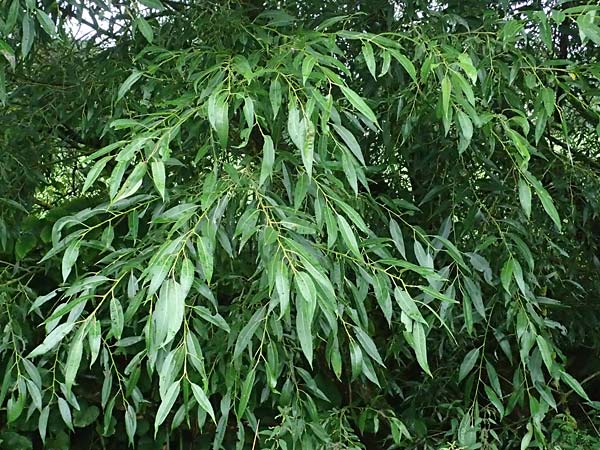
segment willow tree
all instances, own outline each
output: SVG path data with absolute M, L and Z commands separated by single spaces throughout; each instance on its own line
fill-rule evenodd
M 582 358 L 598 350 L 598 222 L 600 183 L 598 157 L 599 6 L 580 2 L 387 2 L 297 2 L 142 0 L 137 2 L 4 0 L 0 9 L 0 120 L 0 327 L 0 444 L 13 448 L 188 448 L 239 449 L 514 448 L 599 445 L 574 429 L 594 423 L 593 367 Z

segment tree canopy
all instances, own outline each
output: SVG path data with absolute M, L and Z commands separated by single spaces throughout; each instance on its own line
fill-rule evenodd
M 133 449 L 431 449 L 598 448 L 599 337 L 600 246 L 600 7 L 594 1 L 273 0 L 137 0 L 1 0 L 0 5 L 0 367 L 0 448 Z

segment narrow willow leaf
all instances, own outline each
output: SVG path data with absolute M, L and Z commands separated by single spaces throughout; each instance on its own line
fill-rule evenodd
M 80 244 L 80 240 L 73 240 L 66 249 L 62 259 L 62 273 L 63 281 L 66 281 L 79 255 Z
M 469 374 L 475 365 L 479 357 L 480 353 L 480 347 L 473 349 L 466 354 L 460 366 L 458 380 L 460 382 Z
M 501 400 L 500 399 L 494 391 L 494 390 L 487 385 L 484 384 L 484 389 L 488 398 L 492 404 L 498 411 L 500 415 L 500 417 L 503 417 L 505 413 L 505 410 Z
M 190 259 L 186 258 L 182 261 L 180 275 L 180 286 L 181 292 L 186 298 L 192 286 L 195 276 L 195 272 L 194 265 Z
M 212 244 L 208 237 L 204 236 L 198 237 L 197 244 L 198 256 L 202 270 L 207 282 L 210 286 L 214 268 L 214 249 Z
M 339 228 L 341 234 L 347 247 L 358 259 L 362 261 L 362 255 L 360 252 L 356 238 L 350 226 L 344 217 L 338 214 L 337 217 L 337 221 Z
M 339 86 L 343 94 L 348 100 L 354 108 L 355 108 L 369 120 L 373 123 L 378 126 L 378 121 L 376 116 L 372 109 L 368 106 L 364 99 L 359 96 L 356 92 L 349 88 L 345 86 Z
M 139 71 L 134 70 L 118 89 L 117 101 L 121 100 L 138 80 L 142 77 L 143 73 Z
M 34 407 L 41 411 L 42 409 L 42 394 L 39 387 L 31 380 L 27 380 L 27 390 L 29 393 Z
M 560 219 L 559 214 L 555 206 L 551 197 L 544 187 L 540 183 L 533 185 L 545 211 L 555 224 L 559 231 L 563 230 L 562 229 L 562 224 Z
M 215 424 L 216 420 L 213 408 L 207 396 L 202 388 L 194 383 L 190 382 L 190 385 L 192 389 L 193 394 L 200 408 L 204 411 L 209 414 Z
M 414 342 L 414 348 L 417 360 L 417 361 L 421 367 L 428 375 L 432 376 L 428 363 L 426 337 L 423 325 L 418 322 L 414 322 L 413 327 L 412 334 Z
M 148 42 L 148 43 L 152 43 L 154 39 L 154 34 L 151 26 L 142 16 L 138 16 L 135 20 L 135 23 L 137 27 Z
M 251 369 L 248 373 L 242 385 L 237 411 L 237 415 L 240 420 L 243 416 L 245 411 L 251 394 L 255 379 L 255 370 Z
M 125 426 L 126 432 L 129 442 L 132 447 L 134 446 L 134 440 L 137 427 L 137 418 L 136 413 L 132 405 L 127 405 L 125 413 Z
M 398 304 L 402 310 L 410 319 L 426 324 L 424 319 L 416 304 L 408 292 L 400 288 L 396 287 L 394 290 L 394 296 Z
M 450 79 L 448 76 L 444 76 L 441 83 L 442 106 L 442 110 L 445 117 L 449 117 L 450 111 L 450 96 L 452 87 Z
M 389 49 L 392 55 L 400 64 L 404 68 L 411 78 L 416 84 L 417 78 L 416 70 L 413 63 L 404 55 L 395 50 Z
M 471 278 L 465 277 L 464 278 L 465 287 L 470 298 L 477 311 L 481 317 L 485 319 L 486 316 L 484 303 L 483 302 L 481 290 L 479 284 L 474 282 Z
M 273 118 L 276 118 L 278 114 L 282 101 L 282 92 L 281 85 L 278 79 L 276 78 L 271 81 L 269 92 L 269 97 L 271 105 L 273 112 Z
M 316 59 L 311 55 L 307 55 L 304 59 L 302 65 L 302 74 L 303 84 L 306 84 L 306 82 L 310 76 L 314 67 L 316 63 Z
M 66 400 L 59 396 L 58 400 L 58 404 L 60 415 L 64 422 L 71 431 L 74 431 L 72 420 L 72 416 L 70 407 Z
M 253 336 L 264 317 L 266 309 L 263 307 L 256 311 L 255 313 L 246 325 L 242 329 L 239 334 L 236 343 L 233 355 L 233 359 L 238 359 L 241 355 L 243 351 L 247 348 L 251 341 Z
M 340 125 L 332 124 L 333 127 L 337 133 L 342 139 L 346 145 L 363 166 L 365 165 L 365 160 L 360 146 L 354 135 L 346 128 Z
M 501 281 L 502 285 L 506 292 L 510 293 L 510 287 L 512 279 L 514 265 L 512 257 L 505 262 L 502 268 L 500 278 L 501 276 Z
M 536 338 L 537 346 L 542 356 L 543 361 L 550 374 L 553 374 L 554 363 L 552 353 L 552 349 L 550 345 L 546 339 L 542 335 L 537 335 Z
M 155 437 L 161 424 L 163 423 L 171 410 L 179 394 L 180 388 L 180 382 L 175 380 L 171 385 L 167 391 L 165 396 L 162 401 L 159 407 L 156 415 L 154 424 L 155 432 Z
M 402 257 L 406 259 L 406 254 L 405 245 L 402 232 L 398 224 L 394 219 L 390 219 L 389 227 L 391 236 L 394 243 L 397 249 L 401 253 Z
M 312 324 L 314 313 L 314 308 L 307 300 L 301 300 L 297 302 L 296 309 L 296 330 L 302 351 L 312 368 L 313 360 L 313 347 Z
M 275 287 L 277 294 L 279 302 L 280 309 L 280 313 L 279 318 L 282 318 L 288 309 L 289 308 L 290 292 L 289 272 L 287 266 L 283 260 L 276 263 L 275 283 Z
M 362 347 L 369 356 L 380 365 L 385 368 L 385 366 L 381 357 L 374 342 L 371 338 L 362 328 L 358 327 L 354 327 L 354 328 L 358 342 L 360 343 Z
M 131 196 L 137 192 L 142 185 L 143 179 L 146 173 L 147 169 L 147 162 L 142 162 L 137 164 L 132 171 L 123 184 L 121 188 L 112 200 L 114 204 L 115 203 L 120 200 L 124 199 Z
M 273 141 L 270 135 L 264 135 L 263 153 L 263 157 L 262 162 L 259 182 L 259 186 L 262 186 L 267 179 L 271 177 L 275 160 L 275 151 Z
M 111 333 L 117 340 L 120 339 L 123 331 L 124 323 L 124 318 L 122 306 L 119 300 L 113 297 L 110 302 Z
M 41 344 L 34 349 L 34 350 L 26 357 L 30 359 L 35 357 L 41 355 L 45 354 L 49 352 L 72 330 L 75 324 L 73 323 L 66 323 L 57 326 L 44 340 Z
M 560 372 L 562 382 L 563 380 L 571 389 L 581 397 L 589 402 L 591 401 L 588 395 L 583 388 L 579 382 L 571 375 L 564 371 Z
M 21 51 L 24 59 L 26 58 L 30 51 L 32 47 L 35 36 L 35 27 L 33 22 L 31 18 L 28 14 L 23 15 L 22 26 Z
M 216 132 L 220 143 L 222 147 L 226 148 L 228 140 L 229 128 L 228 105 L 225 97 L 221 95 L 213 94 L 209 97 L 207 106 L 208 112 L 208 118 L 212 127 Z
M 467 53 L 463 53 L 458 56 L 458 61 L 460 66 L 469 78 L 473 84 L 476 84 L 478 71 L 474 66 L 471 57 Z
M 362 47 L 362 53 L 366 63 L 368 69 L 374 79 L 377 79 L 377 73 L 376 64 L 373 51 L 373 48 L 369 42 L 365 41 Z
M 151 172 L 153 181 L 157 191 L 163 200 L 165 200 L 166 190 L 166 182 L 165 167 L 164 162 L 160 161 L 155 161 L 151 163 Z
M 46 405 L 42 410 L 38 419 L 38 431 L 43 442 L 45 443 L 46 434 L 49 415 L 50 409 L 49 405 Z
M 527 218 L 529 219 L 531 215 L 531 202 L 532 198 L 531 189 L 528 183 L 523 179 L 519 177 L 518 186 L 519 198 L 521 206 Z
M 308 119 L 305 124 L 305 134 L 301 151 L 302 159 L 303 164 L 306 171 L 309 179 L 312 177 L 312 173 L 314 158 L 315 132 L 316 133 L 313 123 Z
M 69 351 L 65 366 L 65 387 L 68 393 L 70 393 L 76 376 L 81 363 L 83 348 L 83 338 L 84 336 L 82 332 L 78 332 L 69 349 Z
M 351 380 L 355 380 L 362 372 L 363 364 L 363 354 L 361 349 L 359 345 L 354 340 L 350 340 L 349 346 L 350 344 L 351 372 Z
M 82 189 L 82 194 L 86 192 L 93 184 L 97 179 L 101 173 L 104 169 L 109 160 L 113 158 L 110 156 L 106 156 L 95 163 L 90 170 L 87 175 Z
M 88 344 L 90 351 L 90 367 L 94 364 L 99 354 L 101 343 L 101 322 L 94 317 L 90 323 L 89 327 L 88 338 Z
M 38 22 L 42 28 L 48 35 L 52 37 L 56 37 L 57 33 L 56 32 L 56 26 L 51 18 L 45 12 L 40 9 L 36 9 L 36 15 Z
M 392 313 L 393 313 L 392 303 L 389 286 L 385 279 L 387 278 L 383 273 L 378 273 L 373 277 L 375 296 L 379 306 L 382 311 L 385 318 L 388 323 L 388 326 L 391 326 Z
M 154 324 L 154 343 L 159 347 L 164 346 L 171 342 L 181 327 L 183 320 L 185 309 L 185 297 L 183 297 L 183 292 L 180 285 L 176 281 L 169 279 L 162 286 L 152 315 Z

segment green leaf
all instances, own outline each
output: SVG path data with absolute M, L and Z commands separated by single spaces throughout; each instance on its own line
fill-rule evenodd
M 64 422 L 71 431 L 74 431 L 72 420 L 71 409 L 66 400 L 61 397 L 58 397 L 58 404 L 60 415 Z
M 180 388 L 180 381 L 178 380 L 173 382 L 166 392 L 166 393 L 159 407 L 156 415 L 154 424 L 155 432 L 155 438 L 158 432 L 158 429 L 165 420 L 172 408 L 179 394 Z
M 380 308 L 382 311 L 385 318 L 388 323 L 388 326 L 391 326 L 392 312 L 393 314 L 392 302 L 390 293 L 390 289 L 386 280 L 387 277 L 381 273 L 377 273 L 373 278 L 373 282 L 376 299 Z
M 307 80 L 310 76 L 314 67 L 316 60 L 312 55 L 307 55 L 304 59 L 302 65 L 302 72 L 303 84 L 305 85 Z M 276 114 L 273 115 L 276 116 Z
M 358 340 L 362 347 L 369 356 L 381 366 L 385 368 L 385 366 L 374 342 L 371 338 L 362 328 L 355 326 L 354 328 L 357 340 Z
M 340 232 L 348 248 L 361 262 L 363 258 L 360 252 L 356 238 L 350 226 L 344 217 L 338 214 L 337 217 L 337 221 Z
M 303 141 L 303 145 L 301 150 L 302 160 L 304 166 L 307 173 L 309 180 L 312 176 L 312 171 L 314 159 L 314 152 L 315 134 L 316 132 L 313 123 L 308 119 L 305 124 L 305 135 Z
M 49 352 L 67 335 L 68 335 L 73 328 L 75 324 L 73 323 L 66 323 L 57 326 L 51 333 L 47 335 L 43 342 L 27 355 L 27 359 L 31 359 L 37 356 L 45 354 Z
M 471 57 L 466 53 L 461 53 L 458 58 L 459 64 L 465 73 L 470 79 L 473 84 L 476 84 L 477 78 L 477 70 L 474 66 Z
M 200 236 L 197 241 L 198 256 L 202 270 L 206 279 L 207 283 L 210 285 L 214 268 L 214 248 L 212 243 L 208 237 L 204 236 Z
M 402 257 L 406 259 L 406 254 L 405 245 L 402 232 L 398 224 L 394 219 L 390 219 L 389 226 L 390 234 L 395 245 L 397 249 L 400 253 Z
M 519 177 L 518 186 L 519 198 L 521 206 L 527 218 L 529 219 L 531 215 L 531 200 L 532 198 L 531 189 L 528 183 L 523 179 Z
M 406 71 L 416 84 L 417 80 L 416 70 L 413 63 L 404 55 L 393 49 L 388 49 L 392 55 L 400 64 Z
M 350 339 L 349 346 L 350 344 L 351 372 L 351 381 L 355 380 L 362 372 L 363 364 L 363 354 L 361 349 L 359 345 L 354 341 Z
M 211 125 L 217 134 L 220 143 L 223 148 L 227 148 L 229 129 L 228 104 L 224 95 L 212 94 L 208 100 L 208 118 Z
M 164 8 L 160 0 L 138 0 L 141 4 L 150 8 L 152 8 L 157 9 L 162 11 Z
M 152 43 L 154 38 L 154 34 L 151 26 L 142 16 L 138 16 L 135 20 L 135 23 L 137 27 L 140 31 L 146 40 L 150 43 Z
M 280 313 L 279 318 L 282 318 L 288 309 L 289 305 L 290 294 L 290 290 L 289 273 L 287 266 L 284 260 L 280 260 L 280 261 L 276 263 L 275 284 L 275 287 L 279 301 L 280 309 Z
M 22 28 L 21 51 L 24 59 L 27 57 L 32 47 L 35 36 L 35 28 L 32 20 L 29 15 L 25 14 L 22 20 Z
M 237 415 L 240 420 L 243 416 L 245 411 L 248 404 L 249 398 L 254 384 L 255 378 L 255 370 L 251 369 L 248 373 L 242 385 L 237 411 Z
M 43 443 L 45 443 L 46 434 L 49 415 L 50 410 L 49 405 L 46 405 L 42 410 L 38 419 L 38 430 L 41 438 Z
M 510 293 L 510 287 L 512 279 L 513 273 L 513 269 L 514 265 L 512 257 L 505 262 L 502 268 L 500 278 L 501 276 L 501 282 L 503 287 L 507 293 Z
M 143 179 L 146 173 L 147 169 L 147 162 L 141 162 L 135 166 L 131 173 L 127 178 L 123 184 L 121 188 L 117 193 L 112 200 L 113 203 L 131 196 L 137 192 L 142 185 Z
M 418 322 L 414 322 L 413 327 L 412 334 L 414 342 L 414 350 L 416 355 L 417 361 L 421 367 L 428 375 L 432 376 L 428 363 L 426 337 L 424 329 L 422 324 Z
M 130 446 L 134 446 L 134 440 L 137 427 L 137 418 L 136 413 L 132 405 L 127 405 L 124 418 L 125 422 L 125 427 Z
M 190 385 L 192 389 L 193 394 L 200 408 L 204 411 L 209 414 L 215 424 L 216 420 L 213 408 L 207 396 L 202 388 L 194 383 L 190 382 Z
M 81 362 L 83 349 L 83 332 L 78 332 L 69 349 L 69 351 L 65 366 L 65 387 L 68 393 L 70 393 L 75 380 L 75 378 Z
M 465 287 L 470 298 L 476 310 L 482 318 L 486 318 L 485 308 L 482 297 L 480 286 L 467 277 L 464 278 Z
M 151 163 L 151 172 L 153 181 L 157 191 L 163 200 L 164 202 L 166 195 L 166 182 L 165 167 L 164 162 L 160 161 L 155 161 Z
M 294 281 L 296 288 L 296 292 L 299 299 L 296 304 L 297 311 L 296 322 L 296 329 L 302 350 L 312 367 L 313 344 L 312 337 L 312 322 L 317 304 L 317 292 L 313 280 L 307 273 L 299 271 L 295 274 Z
M 163 283 L 152 315 L 154 324 L 154 344 L 160 348 L 171 342 L 182 326 L 185 309 L 185 300 L 184 293 L 180 284 L 173 280 L 169 279 Z
M 273 141 L 270 135 L 264 135 L 263 153 L 263 157 L 262 162 L 259 182 L 259 186 L 262 186 L 267 179 L 271 177 L 273 171 L 273 167 L 275 160 L 275 151 Z
M 106 156 L 95 163 L 90 170 L 87 175 L 82 189 L 82 194 L 84 194 L 93 184 L 97 179 L 101 173 L 104 169 L 108 161 L 112 159 L 110 156 Z
M 398 304 L 404 313 L 411 319 L 420 323 L 427 324 L 418 308 L 416 304 L 408 292 L 398 287 L 394 288 L 394 296 Z
M 594 22 L 595 14 L 593 10 L 584 15 L 580 15 L 577 20 L 580 35 L 583 40 L 587 38 L 596 44 L 600 46 L 600 28 Z
M 449 117 L 450 111 L 450 96 L 452 87 L 450 79 L 448 76 L 444 76 L 441 83 L 442 106 L 442 110 L 445 117 Z
M 79 255 L 79 251 L 81 242 L 78 240 L 73 240 L 66 249 L 62 259 L 62 273 L 63 281 L 66 281 Z
M 537 346 L 542 356 L 542 359 L 547 368 L 549 373 L 553 375 L 554 361 L 552 354 L 552 349 L 550 345 L 546 339 L 542 335 L 537 335 L 536 338 Z
M 124 318 L 122 306 L 119 300 L 113 297 L 110 302 L 111 333 L 117 340 L 121 338 L 122 333 L 124 325 Z
M 581 397 L 589 402 L 591 401 L 588 395 L 583 388 L 579 382 L 571 375 L 564 371 L 560 371 L 561 379 L 564 382 L 577 394 Z
M 342 126 L 335 124 L 331 124 L 337 133 L 348 147 L 353 154 L 359 160 L 363 166 L 366 164 L 359 144 L 355 137 L 349 130 Z
M 255 313 L 245 326 L 243 327 L 238 336 L 235 347 L 233 355 L 234 360 L 239 358 L 244 350 L 247 348 L 251 341 L 253 336 L 264 317 L 265 313 L 265 308 L 263 307 L 256 311 Z
M 555 224 L 559 231 L 562 231 L 562 224 L 560 219 L 559 214 L 555 206 L 551 197 L 544 187 L 540 183 L 536 183 L 534 186 L 537 195 L 540 200 L 545 211 Z
M 466 354 L 460 366 L 458 379 L 459 383 L 469 374 L 475 365 L 479 357 L 480 353 L 480 347 L 473 349 Z
M 377 79 L 376 68 L 376 64 L 374 56 L 373 49 L 371 45 L 368 41 L 364 41 L 362 48 L 362 53 L 366 63 L 368 69 L 374 79 Z
M 43 11 L 39 9 L 36 9 L 36 15 L 39 23 L 42 28 L 49 36 L 53 37 L 57 37 L 56 30 L 56 26 L 50 17 Z
M 137 70 L 134 70 L 118 89 L 117 102 L 121 100 L 138 80 L 142 77 L 143 73 Z
M 349 88 L 345 86 L 339 86 L 343 94 L 348 100 L 354 108 L 355 108 L 369 120 L 373 123 L 378 126 L 378 121 L 376 116 L 372 109 L 369 107 L 362 97 L 359 96 L 356 92 Z
M 273 118 L 276 118 L 278 114 L 282 101 L 282 92 L 281 85 L 278 79 L 276 78 L 271 81 L 269 92 L 269 98 L 272 110 L 273 110 Z

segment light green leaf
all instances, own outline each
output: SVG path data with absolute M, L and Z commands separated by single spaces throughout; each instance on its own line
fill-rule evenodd
M 30 51 L 32 47 L 35 36 L 35 28 L 32 20 L 29 15 L 25 14 L 22 20 L 22 28 L 21 51 L 24 59 L 26 58 Z
M 428 375 L 432 376 L 428 363 L 426 337 L 423 325 L 418 322 L 414 322 L 413 327 L 412 334 L 414 342 L 414 348 L 417 360 L 417 361 L 421 367 Z
M 376 64 L 374 56 L 373 49 L 371 45 L 368 41 L 364 41 L 362 48 L 362 53 L 364 58 L 368 69 L 374 79 L 377 79 L 376 68 Z
M 262 162 L 259 182 L 259 186 L 262 186 L 267 179 L 271 177 L 273 171 L 273 167 L 275 160 L 275 151 L 273 141 L 270 135 L 264 135 L 263 153 L 263 157 Z
M 448 76 L 444 76 L 441 83 L 442 107 L 443 113 L 445 117 L 449 117 L 450 111 L 450 96 L 452 87 L 450 79 Z
M 51 333 L 47 335 L 43 342 L 32 351 L 26 358 L 31 359 L 37 356 L 45 354 L 51 351 L 73 328 L 75 324 L 73 323 L 66 323 L 57 326 Z
M 124 418 L 125 422 L 126 433 L 131 446 L 134 446 L 134 439 L 137 427 L 137 418 L 136 413 L 132 405 L 127 405 Z
M 314 152 L 315 136 L 316 132 L 313 123 L 309 120 L 305 120 L 305 134 L 301 151 L 302 157 L 302 161 L 306 171 L 309 179 L 312 177 L 312 171 L 314 159 Z
M 269 96 L 270 102 L 273 112 L 273 118 L 276 118 L 282 102 L 282 89 L 279 80 L 276 78 L 271 81 L 269 92 Z
M 396 287 L 394 290 L 394 296 L 398 304 L 404 313 L 411 319 L 425 324 L 427 323 L 424 319 L 416 304 L 410 295 L 403 289 Z
M 571 375 L 564 371 L 560 372 L 562 382 L 563 380 L 571 389 L 581 397 L 589 402 L 591 401 L 588 395 L 583 388 L 579 382 Z
M 344 217 L 338 214 L 337 217 L 337 222 L 341 233 L 345 243 L 348 248 L 361 262 L 363 258 L 360 252 L 356 238 L 350 226 Z
M 36 15 L 39 23 L 42 28 L 48 35 L 52 37 L 56 37 L 56 26 L 50 17 L 45 12 L 40 9 L 36 9 Z
M 331 124 L 337 133 L 342 139 L 347 146 L 354 155 L 361 163 L 364 167 L 365 163 L 363 154 L 359 144 L 355 137 L 349 130 L 342 126 L 335 124 Z
M 79 251 L 81 242 L 78 240 L 73 240 L 66 249 L 62 259 L 62 273 L 63 281 L 66 281 L 79 255 Z
M 459 64 L 465 73 L 470 79 L 473 84 L 476 84 L 477 78 L 477 70 L 474 66 L 471 57 L 466 53 L 461 53 L 458 58 Z
M 71 392 L 71 389 L 74 383 L 75 378 L 81 362 L 82 357 L 83 345 L 83 332 L 78 332 L 76 336 L 69 349 L 67 360 L 65 366 L 65 387 L 68 393 Z
M 217 423 L 212 405 L 209 400 L 203 389 L 199 386 L 191 382 L 190 381 L 190 385 L 192 389 L 193 394 L 200 408 L 204 411 L 209 414 L 213 421 L 213 422 Z
M 246 409 L 255 379 L 255 370 L 251 369 L 248 373 L 242 385 L 237 411 L 237 415 L 240 420 L 242 418 Z
M 479 357 L 480 353 L 480 347 L 473 349 L 466 354 L 460 366 L 458 379 L 459 383 L 469 374 L 475 365 Z
M 354 328 L 356 335 L 357 340 L 358 340 L 362 347 L 369 356 L 382 367 L 386 367 L 385 366 L 374 342 L 371 338 L 362 328 L 355 326 Z
M 394 219 L 390 219 L 389 227 L 391 236 L 394 243 L 397 249 L 401 253 L 402 257 L 406 259 L 406 254 L 405 245 L 402 232 L 398 224 Z
M 529 219 L 531 215 L 531 200 L 532 198 L 531 189 L 528 183 L 523 179 L 519 177 L 518 186 L 519 198 L 521 206 L 527 218 Z
M 134 70 L 118 89 L 117 100 L 118 101 L 122 99 L 136 82 L 142 77 L 143 73 L 137 70 Z
M 534 186 L 537 195 L 540 200 L 545 211 L 555 224 L 560 232 L 562 229 L 562 224 L 560 219 L 559 214 L 555 206 L 551 197 L 544 187 L 540 184 L 536 183 Z
M 68 404 L 62 397 L 58 397 L 58 405 L 60 414 L 64 422 L 71 431 L 74 431 L 70 406 Z
M 283 317 L 289 306 L 290 293 L 290 289 L 289 274 L 288 268 L 284 260 L 280 260 L 280 261 L 276 263 L 275 284 L 275 287 L 279 301 L 280 309 L 280 313 L 279 318 Z
M 154 38 L 154 34 L 151 26 L 142 16 L 138 16 L 135 20 L 135 23 L 137 27 L 140 31 L 146 40 L 150 43 L 152 43 Z
M 110 302 L 111 333 L 117 340 L 121 338 L 122 333 L 124 325 L 124 318 L 122 306 L 119 300 L 113 297 Z
M 247 348 L 251 341 L 253 336 L 264 317 L 265 313 L 265 307 L 262 307 L 254 313 L 254 314 L 248 322 L 242 329 L 239 334 L 236 343 L 233 355 L 234 360 L 239 358 L 244 350 Z
M 208 237 L 204 236 L 200 236 L 197 241 L 198 256 L 202 270 L 206 279 L 207 283 L 210 285 L 214 268 L 214 248 L 213 244 Z
M 228 105 L 226 97 L 222 95 L 213 94 L 209 97 L 207 106 L 208 112 L 208 118 L 212 127 L 216 132 L 220 143 L 222 147 L 226 148 L 228 140 L 229 128 Z
M 359 96 L 356 92 L 349 88 L 345 86 L 339 86 L 343 94 L 348 100 L 354 108 L 355 108 L 361 113 L 369 120 L 376 125 L 379 126 L 377 118 L 375 114 L 371 108 L 367 104 L 362 97 Z
M 171 410 L 179 394 L 180 388 L 180 381 L 178 380 L 173 382 L 167 391 L 158 409 L 155 419 L 154 428 L 155 426 L 155 437 L 161 424 L 163 423 Z
M 166 192 L 166 183 L 165 166 L 163 161 L 155 161 L 151 163 L 151 172 L 153 181 L 157 191 L 163 200 L 165 200 Z
M 311 55 L 307 55 L 304 59 L 302 65 L 302 72 L 303 84 L 306 84 L 306 82 L 312 72 L 314 66 L 316 62 L 316 59 Z

